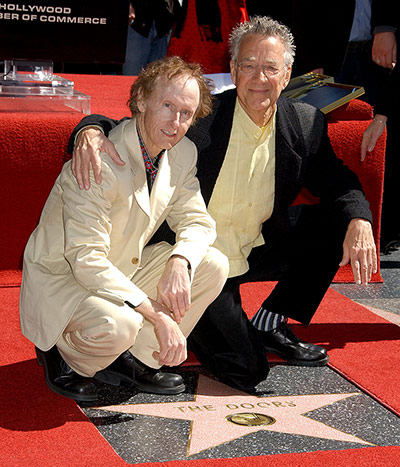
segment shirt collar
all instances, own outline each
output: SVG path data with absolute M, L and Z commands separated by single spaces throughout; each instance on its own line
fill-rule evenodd
M 273 129 L 276 112 L 276 108 L 274 113 L 266 125 L 262 127 L 260 127 L 253 122 L 253 121 L 244 110 L 240 104 L 238 98 L 236 98 L 235 111 L 234 119 L 237 119 L 244 131 L 253 136 L 257 140 L 261 138 L 265 132 L 269 132 Z

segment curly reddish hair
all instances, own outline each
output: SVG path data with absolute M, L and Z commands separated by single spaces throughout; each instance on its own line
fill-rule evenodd
M 162 78 L 171 79 L 187 75 L 188 77 L 196 80 L 198 84 L 200 93 L 199 105 L 196 111 L 193 119 L 193 123 L 198 119 L 206 116 L 211 113 L 212 107 L 212 96 L 210 92 L 210 88 L 209 81 L 203 76 L 203 72 L 200 65 L 196 63 L 188 63 L 176 55 L 151 62 L 141 71 L 136 80 L 131 87 L 130 93 L 130 97 L 127 103 L 131 111 L 133 117 L 135 117 L 140 113 L 137 104 L 139 93 L 141 98 L 146 101 L 152 93 L 158 81 Z

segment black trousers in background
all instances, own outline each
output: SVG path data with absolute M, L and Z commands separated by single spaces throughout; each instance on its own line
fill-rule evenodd
M 274 289 L 261 305 L 268 310 L 292 318 L 305 324 L 309 323 L 319 305 L 338 269 L 342 254 L 342 245 L 347 226 L 336 214 L 324 212 L 319 205 L 302 207 L 301 213 L 292 229 L 285 234 L 273 235 L 265 235 L 266 244 L 253 249 L 248 259 L 250 269 L 244 275 L 228 279 L 220 295 L 207 309 L 188 338 L 189 347 L 195 354 L 201 364 L 223 382 L 238 389 L 251 392 L 257 384 L 267 377 L 269 368 L 265 350 L 260 334 L 249 321 L 242 307 L 239 285 L 247 282 L 268 281 L 278 281 Z
M 387 139 L 385 159 L 384 187 L 382 205 L 381 230 L 381 247 L 385 247 L 388 242 L 395 240 L 400 241 L 400 218 L 399 214 L 400 186 L 399 178 L 400 172 L 400 146 L 397 133 L 400 127 L 400 118 L 397 114 L 393 114 L 388 118 L 387 129 Z

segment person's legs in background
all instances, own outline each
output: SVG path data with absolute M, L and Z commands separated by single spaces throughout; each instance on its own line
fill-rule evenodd
M 122 74 L 125 75 L 137 76 L 140 72 L 148 63 L 166 56 L 170 34 L 160 38 L 159 39 L 154 22 L 147 38 L 136 32 L 132 27 L 128 27 L 127 45 L 126 52 L 126 60 L 122 67 Z
M 388 254 L 400 248 L 400 218 L 399 213 L 400 187 L 399 180 L 400 168 L 399 143 L 396 131 L 400 128 L 400 119 L 397 114 L 392 114 L 388 120 L 387 125 L 387 140 L 385 156 L 385 165 L 384 186 L 382 207 L 381 228 L 381 236 L 380 245 L 382 254 Z
M 132 27 L 128 27 L 126 54 L 125 62 L 122 67 L 122 74 L 125 75 L 137 76 L 146 65 L 148 62 L 148 58 L 150 54 L 152 38 L 155 31 L 154 24 L 147 38 L 135 31 Z
M 167 55 L 168 46 L 171 35 L 171 31 L 170 33 L 162 37 L 155 36 L 152 41 L 151 46 L 150 54 L 148 58 L 148 63 L 163 58 Z

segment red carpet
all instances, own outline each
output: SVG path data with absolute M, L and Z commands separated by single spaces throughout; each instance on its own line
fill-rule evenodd
M 42 369 L 35 363 L 33 346 L 20 334 L 18 316 L 19 276 L 14 272 L 0 276 L 3 299 L 0 310 L 3 327 L 2 338 L 0 342 L 0 405 L 0 466 L 72 466 L 126 466 L 75 403 L 48 390 L 44 382 Z M 399 328 L 330 289 L 309 329 L 296 325 L 296 333 L 313 342 L 325 345 L 329 351 L 332 365 L 395 411 L 400 412 L 400 400 L 398 390 L 398 369 L 400 365 Z M 286 454 L 248 458 L 220 459 L 196 461 L 178 461 L 152 464 L 152 467 L 189 467 L 256 466 L 321 466 L 325 465 L 348 466 L 381 466 L 396 465 L 400 458 L 400 447 L 375 447 L 341 451 L 322 451 L 298 454 Z M 247 313 L 252 314 L 271 285 L 267 283 L 243 287 L 243 295 Z

